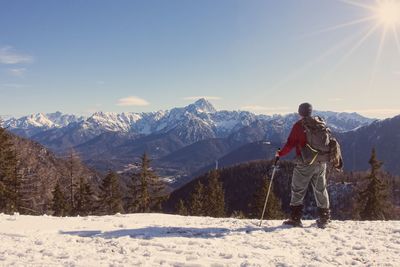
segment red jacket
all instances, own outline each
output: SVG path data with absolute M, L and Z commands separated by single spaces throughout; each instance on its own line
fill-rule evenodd
M 300 119 L 299 121 L 295 123 L 287 140 L 287 142 L 280 152 L 279 151 L 279 156 L 282 157 L 286 155 L 295 147 L 296 149 L 296 154 L 297 156 L 301 156 L 301 148 L 302 148 L 306 145 L 307 141 L 305 130 L 302 125 L 302 123 Z

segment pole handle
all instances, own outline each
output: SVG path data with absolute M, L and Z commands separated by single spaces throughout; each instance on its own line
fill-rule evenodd
M 274 165 L 275 167 L 280 159 L 280 157 L 278 156 L 275 157 Z M 281 148 L 278 148 L 277 152 L 280 152 Z

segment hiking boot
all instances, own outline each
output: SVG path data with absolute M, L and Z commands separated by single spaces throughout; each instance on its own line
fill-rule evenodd
M 325 208 L 318 208 L 319 218 L 316 222 L 318 227 L 323 229 L 327 227 L 327 226 L 331 221 L 330 210 Z
M 284 225 L 287 225 L 295 227 L 303 227 L 303 225 L 300 219 L 296 220 L 294 220 L 291 218 L 288 219 L 283 222 Z
M 290 206 L 291 210 L 291 214 L 290 218 L 283 222 L 284 225 L 289 225 L 295 227 L 302 227 L 303 225 L 301 221 L 303 210 L 303 205 L 298 205 L 300 206 Z

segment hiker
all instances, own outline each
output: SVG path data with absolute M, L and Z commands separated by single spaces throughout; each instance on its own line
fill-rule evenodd
M 298 227 L 302 227 L 303 201 L 310 183 L 311 183 L 318 209 L 319 218 L 317 222 L 318 227 L 325 228 L 330 221 L 330 205 L 326 178 L 327 164 L 330 160 L 330 142 L 332 138 L 338 147 L 337 141 L 330 136 L 330 132 L 321 118 L 317 117 L 311 117 L 312 113 L 312 105 L 308 103 L 304 103 L 299 106 L 298 111 L 301 119 L 295 123 L 288 138 L 287 142 L 283 149 L 276 152 L 276 157 L 282 157 L 288 154 L 294 147 L 296 150 L 296 164 L 293 173 L 291 188 L 291 200 L 290 204 L 291 212 L 290 218 L 284 222 L 284 224 Z

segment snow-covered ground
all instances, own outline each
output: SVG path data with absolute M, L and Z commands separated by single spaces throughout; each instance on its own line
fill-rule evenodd
M 41 217 L 0 215 L 0 266 L 180 266 L 326 266 L 339 265 L 400 266 L 400 221 L 374 222 L 334 221 L 331 228 L 323 230 L 316 228 L 313 221 L 305 221 L 305 228 L 286 228 L 281 225 L 281 221 L 269 221 L 264 223 L 263 228 L 258 228 L 256 220 L 221 219 L 177 216 L 158 214 L 134 214 L 97 217 L 61 218 L 46 216 Z

